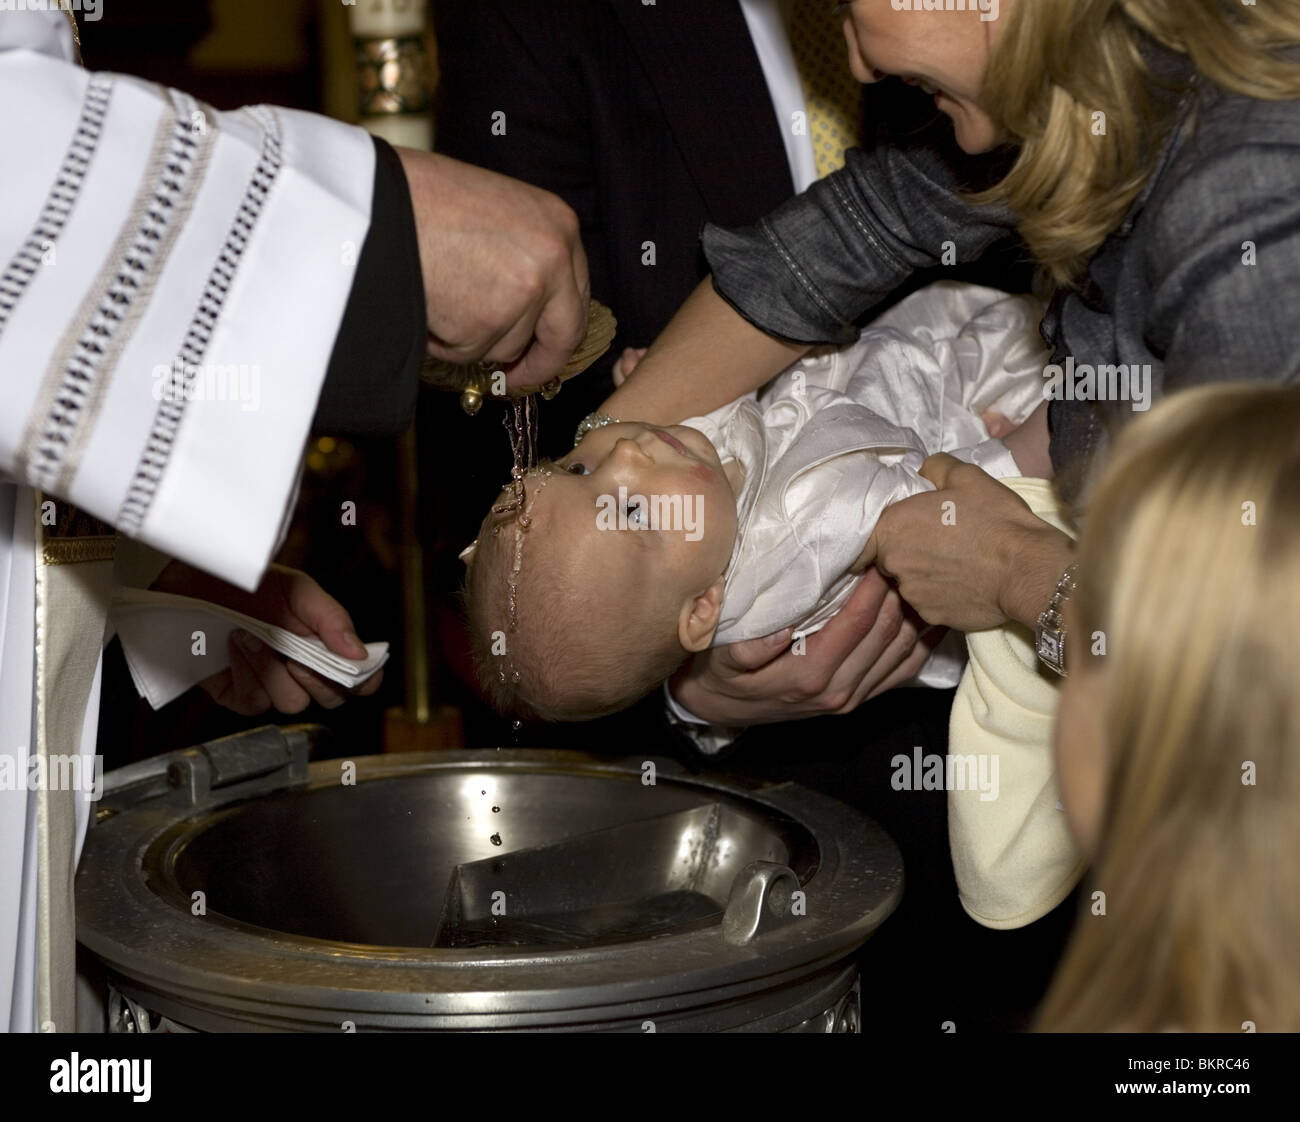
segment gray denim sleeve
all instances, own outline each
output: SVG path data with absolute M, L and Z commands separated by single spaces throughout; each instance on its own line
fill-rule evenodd
M 702 241 L 716 291 L 746 319 L 769 334 L 800 343 L 848 343 L 857 337 L 857 323 L 920 269 L 942 264 L 969 264 L 1014 230 L 1015 218 L 1007 208 L 974 208 L 964 199 L 954 173 L 941 156 L 925 149 L 902 151 L 885 146 L 869 151 L 850 149 L 844 169 L 822 179 L 753 226 L 735 231 L 706 225 Z
M 1291 118 L 1289 134 L 1280 124 L 1274 138 L 1245 144 L 1215 143 L 1213 136 L 1197 145 L 1196 155 L 1163 201 L 1146 249 L 1144 266 L 1151 295 L 1145 331 L 1150 349 L 1164 355 L 1164 393 L 1203 383 L 1244 379 L 1294 381 L 1300 377 L 1300 331 L 1295 294 L 1300 292 L 1300 132 Z

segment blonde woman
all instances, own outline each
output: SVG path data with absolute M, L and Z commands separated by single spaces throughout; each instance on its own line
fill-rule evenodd
M 1073 942 L 1041 1014 L 1040 1028 L 1059 1031 L 1299 1031 L 1300 1027 L 1300 890 L 1293 859 L 1300 850 L 1300 652 L 1295 641 L 1300 616 L 1300 388 L 1250 384 L 1206 387 L 1176 395 L 1122 435 L 1089 506 L 1080 548 L 1079 583 L 1067 607 L 1073 668 L 1064 686 L 1056 738 L 1062 794 L 1071 827 L 1093 862 L 1092 884 Z
M 714 275 L 699 288 L 601 413 L 670 424 L 717 407 L 762 383 L 815 345 L 855 339 L 857 323 L 887 302 L 917 269 L 972 260 L 1017 231 L 1035 258 L 1050 305 L 1042 326 L 1058 369 L 1044 385 L 1056 394 L 1010 442 L 1025 473 L 1059 478 L 1074 495 L 1115 429 L 1168 390 L 1236 376 L 1293 379 L 1300 368 L 1300 11 L 1294 3 L 1245 5 L 1236 0 L 1004 0 L 933 13 L 889 0 L 859 0 L 842 6 L 851 68 L 861 82 L 895 76 L 930 89 L 966 152 L 1015 145 L 1019 155 L 1007 179 L 986 196 L 969 197 L 936 154 L 918 149 L 850 151 L 847 166 L 745 231 L 706 228 L 703 241 Z M 925 620 L 967 630 L 990 628 L 1011 619 L 1035 628 L 1074 554 L 1070 540 L 980 471 L 939 460 L 929 470 L 940 490 L 891 507 L 878 527 L 879 563 Z M 849 642 L 814 635 L 797 655 L 783 636 L 710 651 L 673 684 L 677 701 L 702 719 L 731 727 L 853 709 L 869 695 L 911 677 L 928 652 L 909 625 L 863 613 Z M 1104 370 L 1103 402 L 1083 373 Z M 940 518 L 951 500 L 958 518 Z

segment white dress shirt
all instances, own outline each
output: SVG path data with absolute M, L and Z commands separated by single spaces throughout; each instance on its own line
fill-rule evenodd
M 790 43 L 787 29 L 791 6 L 789 0 L 740 0 L 740 4 L 768 89 L 781 132 L 796 193 L 801 193 L 817 179 L 814 153 L 811 136 L 806 124 L 806 104 L 801 80 Z M 796 121 L 804 121 L 806 126 L 796 131 Z

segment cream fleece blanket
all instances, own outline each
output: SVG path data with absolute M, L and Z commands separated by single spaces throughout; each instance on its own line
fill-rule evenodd
M 1051 735 L 1058 701 L 1059 678 L 1038 663 L 1032 631 L 1016 623 L 1007 625 L 967 635 L 969 662 L 958 687 L 950 718 L 948 775 L 979 775 L 983 783 L 948 783 L 950 845 L 962 907 L 978 922 L 989 928 L 1008 929 L 1023 927 L 1049 913 L 1074 889 L 1085 867 L 1060 808 Z M 1049 481 L 1039 479 L 1005 478 L 1000 481 L 1025 500 L 1037 516 L 1071 534 L 1067 510 L 1059 504 Z M 986 781 L 996 775 L 996 786 Z

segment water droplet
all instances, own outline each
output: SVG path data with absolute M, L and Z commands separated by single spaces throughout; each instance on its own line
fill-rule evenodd
M 511 676 L 511 681 L 516 684 L 520 682 L 521 678 L 519 671 L 515 670 Z M 517 724 L 515 728 L 519 727 Z
M 498 806 L 493 806 L 491 809 L 493 813 L 499 813 L 501 808 Z
M 485 790 L 481 790 L 481 795 L 486 795 L 486 790 L 484 789 Z
M 502 839 L 499 833 L 494 833 L 490 838 L 491 844 L 498 846 L 502 845 Z
M 513 728 L 516 733 L 522 728 L 522 720 L 515 720 L 513 723 Z

